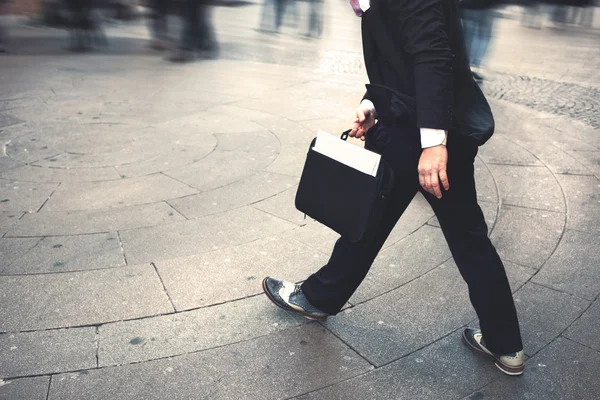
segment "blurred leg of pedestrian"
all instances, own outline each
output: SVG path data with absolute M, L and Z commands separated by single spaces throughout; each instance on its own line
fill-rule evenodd
M 151 28 L 152 40 L 149 47 L 159 50 L 163 50 L 167 48 L 168 40 L 168 21 L 167 23 L 169 8 L 169 0 L 150 0 L 151 14 Z
M 538 0 L 523 0 L 522 3 L 524 8 L 521 20 L 521 25 L 530 28 L 537 29 L 541 29 L 541 8 Z
M 70 42 L 69 50 L 74 51 L 85 51 L 89 49 L 91 44 L 88 36 L 86 33 L 87 24 L 86 17 L 86 11 L 87 5 L 86 0 L 65 0 L 65 4 L 69 12 L 69 20 Z
M 278 33 L 283 22 L 285 15 L 287 0 L 274 0 L 275 12 L 275 26 L 274 31 Z
M 471 66 L 474 70 L 474 74 L 477 79 L 482 79 L 480 70 L 483 66 L 483 62 L 488 50 L 492 36 L 494 19 L 493 12 L 489 9 L 468 9 L 462 8 L 461 13 L 466 46 L 468 53 Z
M 206 0 L 186 0 L 186 5 L 184 9 L 184 23 L 179 48 L 177 52 L 172 58 L 173 61 L 179 61 L 183 62 L 195 59 L 199 50 L 205 52 L 210 51 L 214 52 L 218 49 L 210 17 L 210 12 Z
M 308 14 L 308 26 L 306 36 L 313 37 L 321 37 L 323 30 L 323 0 L 308 0 L 309 11 Z
M 5 24 L 3 19 L 8 12 L 8 0 L 0 0 L 0 53 L 7 52 L 5 47 L 8 39 L 8 29 Z

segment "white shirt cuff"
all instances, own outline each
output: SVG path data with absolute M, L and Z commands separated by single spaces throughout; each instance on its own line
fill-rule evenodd
M 421 146 L 425 148 L 437 146 L 441 144 L 446 145 L 447 135 L 447 131 L 438 129 L 420 128 Z
M 367 99 L 363 99 L 360 104 L 360 108 L 363 110 L 367 110 L 371 112 L 376 119 L 377 117 L 377 113 L 374 105 L 373 102 Z

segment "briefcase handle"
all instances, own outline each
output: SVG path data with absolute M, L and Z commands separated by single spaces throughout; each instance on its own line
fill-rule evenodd
M 345 141 L 348 139 L 349 135 L 349 134 L 351 131 L 351 129 L 349 129 L 347 130 L 342 133 L 340 138 Z

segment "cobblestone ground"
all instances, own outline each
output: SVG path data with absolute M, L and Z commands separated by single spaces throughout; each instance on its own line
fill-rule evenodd
M 388 239 L 364 283 L 340 314 L 322 323 L 309 322 L 273 307 L 261 291 L 261 277 L 272 275 L 298 282 L 326 262 L 337 236 L 294 209 L 294 197 L 308 144 L 319 128 L 338 133 L 347 127 L 350 115 L 363 94 L 365 79 L 360 60 L 359 23 L 344 1 L 329 1 L 324 39 L 304 40 L 289 26 L 279 36 L 256 33 L 261 7 L 218 8 L 214 16 L 223 57 L 178 65 L 147 49 L 147 32 L 140 22 L 109 27 L 109 47 L 88 55 L 67 54 L 62 30 L 14 26 L 11 53 L 0 58 L 0 400 L 186 399 L 452 399 L 600 399 L 600 344 L 597 327 L 600 316 L 600 140 L 595 117 L 599 71 L 598 43 L 590 32 L 528 31 L 513 21 L 502 21 L 489 60 L 490 75 L 485 86 L 497 121 L 497 133 L 479 152 L 475 165 L 478 197 L 494 242 L 505 264 L 520 318 L 527 359 L 525 376 L 516 379 L 503 376 L 489 360 L 474 355 L 459 343 L 462 327 L 478 324 L 467 293 L 432 211 L 421 196 L 417 196 Z

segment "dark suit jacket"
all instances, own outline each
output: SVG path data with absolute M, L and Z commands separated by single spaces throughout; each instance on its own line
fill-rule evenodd
M 371 7 L 362 15 L 362 32 L 364 59 L 371 86 L 367 85 L 366 97 L 373 101 L 380 118 L 390 118 L 390 114 L 398 114 L 398 104 L 404 104 L 403 108 L 418 127 L 449 130 L 471 137 L 480 145 L 493 134 L 493 119 L 489 106 L 471 74 L 456 0 L 371 0 Z M 386 95 L 384 88 L 390 89 Z

